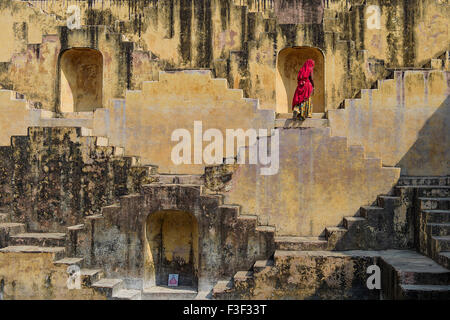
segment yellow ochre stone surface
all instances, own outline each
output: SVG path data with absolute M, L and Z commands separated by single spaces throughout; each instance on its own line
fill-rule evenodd
M 449 27 L 450 7 L 448 1 L 424 0 L 358 1 L 213 0 L 209 1 L 171 0 L 33 1 L 1 0 L 0 13 L 0 247 L 14 248 L 0 253 L 0 299 L 109 299 L 126 297 L 116 293 L 127 286 L 152 288 L 167 285 L 167 275 L 176 273 L 189 294 L 211 291 L 217 282 L 223 292 L 248 299 L 354 299 L 381 298 L 364 287 L 366 267 L 378 259 L 363 250 L 416 249 L 413 239 L 420 239 L 419 252 L 448 268 L 448 225 L 428 225 L 431 220 L 447 221 L 450 147 Z M 211 128 L 224 137 L 223 157 L 241 158 L 264 142 L 279 149 L 279 162 L 273 175 L 261 175 L 264 164 L 195 163 L 194 153 L 205 149 L 207 141 L 196 151 L 194 123 L 202 123 L 202 133 Z M 307 59 L 315 59 L 313 107 L 314 118 L 300 123 L 289 119 L 299 69 Z M 99 270 L 117 287 L 92 289 L 92 282 L 79 290 L 67 289 L 67 265 L 54 263 L 55 256 L 63 251 L 66 259 L 81 257 L 88 268 Z M 228 130 L 268 129 L 253 146 L 248 144 L 226 155 Z M 172 153 L 178 142 L 171 138 L 178 128 L 190 134 L 191 163 L 175 164 Z M 406 298 L 399 279 L 391 279 L 385 297 Z M 418 196 L 441 197 L 430 201 L 431 212 L 423 212 Z M 312 249 L 362 249 L 355 253 L 308 252 Z M 48 239 L 36 233 L 65 233 L 60 239 Z M 256 277 L 252 277 L 261 262 L 274 256 Z M 34 245 L 50 246 L 48 252 L 33 252 Z M 417 181 L 442 187 L 427 189 L 416 185 Z M 306 251 L 281 251 L 277 246 L 291 247 Z M 443 283 L 447 276 L 438 275 L 431 283 Z M 51 246 L 63 242 L 64 250 Z M 235 287 L 223 283 L 230 278 Z M 410 180 L 406 176 L 424 177 Z

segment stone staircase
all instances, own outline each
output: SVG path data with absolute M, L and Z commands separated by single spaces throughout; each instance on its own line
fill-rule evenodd
M 450 268 L 450 188 L 449 177 L 412 177 L 403 181 L 402 185 L 398 187 L 403 198 L 406 198 L 413 203 L 416 217 L 416 230 L 417 228 L 416 240 L 418 251 L 426 255 L 434 260 L 445 268 Z
M 427 176 L 432 172 L 436 175 L 441 175 L 442 172 L 433 171 L 433 167 L 428 166 L 413 168 L 415 159 L 421 158 L 426 159 L 426 154 L 419 142 L 423 144 L 432 143 L 427 139 L 434 139 L 434 135 L 438 135 L 439 126 L 438 122 L 440 118 L 445 118 L 447 105 L 445 101 L 449 91 L 448 78 L 448 70 L 435 65 L 448 65 L 448 50 L 438 59 L 434 59 L 433 65 L 426 68 L 406 68 L 390 69 L 386 79 L 378 80 L 372 89 L 364 89 L 360 91 L 359 98 L 345 100 L 342 108 L 327 111 L 327 117 L 334 136 L 346 136 L 352 145 L 363 145 L 369 156 L 381 158 L 384 166 L 402 166 L 404 175 Z M 417 116 L 419 110 L 423 118 L 428 119 L 426 124 L 416 124 L 421 120 Z M 444 150 L 433 157 L 446 157 Z M 408 124 L 402 122 L 408 118 Z M 423 134 L 426 129 L 428 134 Z M 381 122 L 385 125 L 377 125 Z M 434 125 L 437 129 L 432 130 Z
M 102 274 L 114 275 L 91 283 L 91 287 L 106 295 L 108 299 L 134 300 L 197 299 L 210 299 L 207 291 L 199 291 L 195 288 L 189 287 L 180 287 L 172 288 L 160 285 L 142 288 L 142 281 L 135 282 L 127 280 L 127 276 L 120 274 L 114 266 L 114 262 L 105 257 L 96 259 L 95 263 L 91 257 L 92 253 L 82 249 L 80 243 L 93 243 L 92 232 L 100 232 L 107 231 L 109 225 L 122 227 L 121 216 L 126 216 L 132 206 L 139 207 L 145 194 L 152 194 L 152 199 L 162 199 L 165 193 L 187 193 L 191 194 L 189 201 L 195 202 L 198 196 L 207 206 L 216 208 L 212 216 L 220 217 L 225 234 L 229 234 L 234 240 L 227 238 L 226 242 L 238 243 L 238 247 L 230 247 L 230 243 L 223 247 L 229 260 L 225 264 L 224 274 L 233 274 L 236 269 L 252 265 L 254 261 L 272 255 L 274 251 L 274 241 L 275 227 L 258 224 L 257 216 L 240 214 L 240 205 L 223 204 L 223 195 L 206 193 L 203 175 L 187 175 L 161 174 L 153 171 L 151 175 L 153 183 L 142 186 L 140 193 L 121 196 L 119 203 L 103 207 L 101 213 L 97 215 L 86 217 L 84 223 L 79 225 L 68 227 L 66 238 L 67 251 L 74 256 L 85 256 L 84 262 L 91 266 L 92 270 L 103 270 Z M 249 246 L 251 241 L 253 247 Z
M 392 195 L 378 196 L 377 205 L 361 207 L 358 217 L 345 217 L 341 227 L 327 227 L 323 237 L 275 237 L 275 255 L 267 260 L 257 260 L 250 270 L 239 271 L 229 280 L 219 281 L 213 289 L 212 297 L 216 299 L 247 299 L 257 292 L 263 292 L 264 288 L 261 284 L 266 282 L 268 277 L 280 276 L 286 266 L 280 261 L 298 256 L 314 256 L 316 260 L 332 257 L 351 256 L 363 259 L 368 256 L 378 258 L 382 276 L 382 295 L 376 299 L 448 299 L 450 295 L 450 273 L 448 261 L 449 253 L 448 241 L 449 195 L 448 177 L 401 177 Z M 414 245 L 403 233 L 396 236 L 395 223 L 402 216 L 418 209 L 416 226 L 420 228 L 415 240 L 419 242 L 418 253 L 409 249 Z M 263 287 L 256 291 L 255 283 Z M 402 248 L 405 250 L 391 249 L 396 247 Z M 369 232 L 375 230 L 375 236 Z
M 450 297 L 450 270 L 441 266 L 432 260 L 416 252 L 408 250 L 397 251 L 389 250 L 386 253 L 381 255 L 380 264 L 382 272 L 382 288 L 390 288 L 387 290 L 383 290 L 383 299 L 389 299 L 429 300 L 448 300 Z
M 100 269 L 83 268 L 84 259 L 79 257 L 69 257 L 67 248 L 69 233 L 26 233 L 26 224 L 10 222 L 10 218 L 11 214 L 6 214 L 9 208 L 0 208 L 3 218 L 0 225 L 0 253 L 7 253 L 42 254 L 51 254 L 54 265 L 72 266 L 76 266 L 80 268 L 81 283 L 83 288 L 90 287 L 104 276 Z
M 14 158 L 14 154 L 21 155 L 20 161 L 28 161 L 35 155 L 42 155 L 46 152 L 51 153 L 50 157 L 57 158 L 65 153 L 73 152 L 75 154 L 63 158 L 67 166 L 73 166 L 78 156 L 83 170 L 84 181 L 92 180 L 94 184 L 102 180 L 106 183 L 102 185 L 103 190 L 98 190 L 100 198 L 93 200 L 103 204 L 108 202 L 113 203 L 115 197 L 127 193 L 139 191 L 141 185 L 149 182 L 156 169 L 154 165 L 142 165 L 138 156 L 125 156 L 124 148 L 109 145 L 108 137 L 92 136 L 92 129 L 76 127 L 31 127 L 27 136 L 12 136 L 10 146 L 1 147 L 2 169 L 6 174 L 0 182 L 0 186 L 5 193 L 16 188 L 14 184 L 13 175 L 17 178 L 30 179 L 30 165 L 25 164 L 18 171 L 13 168 L 14 162 L 20 160 Z M 54 170 L 62 175 L 67 175 L 74 180 L 82 178 L 73 172 L 61 166 L 57 166 Z M 26 204 L 22 204 L 21 199 L 15 199 L 13 216 L 21 216 L 20 210 L 26 210 Z M 48 172 L 47 167 L 41 167 L 40 162 L 31 162 L 36 166 L 36 170 L 42 174 L 38 179 L 43 179 Z M 95 205 L 91 202 L 92 210 L 85 215 L 91 215 L 96 213 Z M 51 222 L 56 225 L 61 225 L 63 229 L 70 219 L 64 222 Z M 11 199 L 2 201 L 2 205 L 14 204 Z M 104 172 L 100 177 L 96 177 L 95 169 Z M 38 226 L 27 225 L 33 230 L 40 231 Z M 17 240 L 25 243 L 30 240 L 18 237 Z M 72 225 L 76 225 L 80 221 L 73 217 Z M 24 222 L 35 218 L 20 217 Z M 42 144 L 45 139 L 50 139 L 52 143 Z M 52 239 L 56 241 L 60 235 L 54 234 Z M 64 215 L 64 210 L 59 207 L 54 210 L 63 210 L 59 213 Z
M 75 265 L 81 268 L 80 273 L 83 288 L 93 288 L 111 299 L 122 300 L 135 300 L 141 298 L 141 291 L 134 290 L 125 288 L 124 281 L 120 279 L 110 279 L 104 278 L 104 272 L 100 269 L 86 267 L 85 258 L 76 255 L 79 232 L 85 229 L 85 224 L 78 224 L 65 227 L 67 232 L 60 232 L 63 227 L 59 227 L 57 232 L 27 231 L 30 227 L 26 221 L 22 223 L 13 222 L 17 213 L 13 211 L 11 204 L 0 207 L 0 253 L 34 253 L 38 254 L 47 253 L 52 255 L 55 265 L 67 265 L 67 267 Z M 108 149 L 114 161 L 125 161 L 128 165 L 117 170 L 125 169 L 125 186 L 117 185 L 117 190 L 119 194 L 132 190 L 139 191 L 142 184 L 157 180 L 168 181 L 174 179 L 184 181 L 188 179 L 199 181 L 202 177 L 186 176 L 179 178 L 168 175 L 154 175 L 158 171 L 154 165 L 141 165 L 138 157 L 124 155 L 124 148 L 110 146 L 107 138 L 103 137 L 92 136 L 92 130 L 85 128 L 53 128 L 30 128 L 28 136 L 15 136 L 11 137 L 12 145 L 8 147 L 1 147 L 4 155 L 9 148 L 15 148 L 15 141 L 26 139 L 37 134 L 39 130 L 54 131 L 55 136 L 62 130 L 69 134 L 75 134 L 78 142 L 86 148 L 88 157 Z M 94 214 L 84 218 L 87 223 L 98 219 L 102 216 Z M 5 179 L 0 182 L 5 183 Z M 114 182 L 118 183 L 117 178 Z
M 348 291 L 356 290 L 356 299 L 397 300 L 447 300 L 450 296 L 450 271 L 428 258 L 414 251 L 409 250 L 355 251 L 292 251 L 276 250 L 273 259 L 256 261 L 250 270 L 237 272 L 230 280 L 220 281 L 213 287 L 212 298 L 217 299 L 266 299 L 271 297 L 270 291 L 264 292 L 264 284 L 268 282 L 269 286 L 281 281 L 280 278 L 286 276 L 286 271 L 290 265 L 287 261 L 293 262 L 299 260 L 296 264 L 296 268 L 311 275 L 307 278 L 303 279 L 299 284 L 307 293 L 311 284 L 315 291 L 312 297 L 303 297 L 311 299 L 324 298 L 315 296 L 320 293 L 320 287 L 328 287 L 323 282 L 327 281 L 328 274 L 316 277 L 317 268 L 321 268 L 326 262 L 331 266 L 335 264 L 340 265 L 343 259 L 352 259 L 355 263 L 353 286 L 361 288 L 347 288 Z M 373 264 L 378 265 L 381 270 L 381 290 L 367 290 L 365 280 L 366 266 Z M 339 279 L 349 275 L 338 267 L 331 276 Z M 336 295 L 327 299 L 345 299 L 344 292 L 341 288 Z M 345 285 L 345 281 L 334 284 L 339 288 Z M 327 288 L 330 292 L 333 292 L 333 288 Z M 294 281 L 295 275 L 291 274 Z M 287 297 L 278 297 L 282 299 Z
M 401 230 L 395 228 L 395 222 L 406 218 L 406 210 L 414 204 L 405 207 L 404 203 L 413 201 L 418 203 L 417 208 L 420 208 L 418 225 L 421 229 L 420 241 L 421 251 L 434 258 L 438 261 L 444 261 L 448 253 L 449 207 L 449 197 L 450 189 L 449 185 L 443 185 L 449 179 L 440 177 L 430 178 L 424 177 L 410 178 L 402 177 L 391 195 L 379 195 L 374 206 L 362 206 L 356 216 L 345 217 L 340 225 L 327 227 L 324 231 L 323 236 L 317 237 L 275 237 L 276 250 L 306 251 L 335 250 L 339 251 L 364 249 L 375 250 L 383 250 L 391 248 L 406 248 L 412 246 L 412 240 L 395 233 Z M 416 185 L 410 185 L 408 181 L 415 181 Z M 443 264 L 446 268 L 449 264 Z M 440 250 L 444 253 L 439 254 Z

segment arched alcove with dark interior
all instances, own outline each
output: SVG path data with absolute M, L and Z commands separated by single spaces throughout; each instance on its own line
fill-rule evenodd
M 64 112 L 91 112 L 98 108 L 102 108 L 103 80 L 103 58 L 101 52 L 97 50 L 86 48 L 73 48 L 63 52 L 60 57 L 60 102 L 59 111 Z
M 198 224 L 196 218 L 191 213 L 178 210 L 165 210 L 151 213 L 147 218 L 146 229 L 147 248 L 145 266 L 146 282 L 148 286 L 168 286 L 169 274 L 179 274 L 179 286 L 184 287 L 197 288 L 198 284 L 198 244 L 199 240 L 198 231 Z

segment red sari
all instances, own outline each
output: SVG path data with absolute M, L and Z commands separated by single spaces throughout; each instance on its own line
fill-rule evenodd
M 298 106 L 300 109 L 303 107 L 311 109 L 310 98 L 312 94 L 313 90 L 313 85 L 310 80 L 310 76 L 312 75 L 315 64 L 314 60 L 308 59 L 300 70 L 297 78 L 298 84 L 296 90 L 294 94 L 292 105 L 292 109 Z M 310 110 L 305 113 L 308 115 L 312 112 Z

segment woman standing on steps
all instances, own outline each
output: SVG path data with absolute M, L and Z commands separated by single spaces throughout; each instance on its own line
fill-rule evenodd
M 298 84 L 296 90 L 294 94 L 292 105 L 293 113 L 293 119 L 305 120 L 307 118 L 311 117 L 312 113 L 311 95 L 313 94 L 314 88 L 313 75 L 313 71 L 315 64 L 314 60 L 308 59 L 300 70 L 297 78 Z

